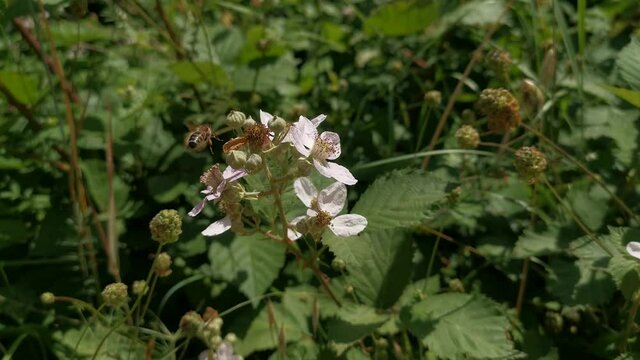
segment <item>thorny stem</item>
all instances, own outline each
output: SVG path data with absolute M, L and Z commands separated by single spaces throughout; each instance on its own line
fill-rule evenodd
M 527 130 L 552 147 L 556 151 L 568 160 L 572 162 L 587 174 L 592 179 L 602 187 L 623 210 L 640 225 L 640 216 L 636 215 L 618 196 L 613 193 L 599 177 L 579 161 L 539 131 L 523 123 L 522 126 Z
M 546 185 L 552 193 L 556 199 L 563 208 L 568 211 L 570 215 L 581 229 L 587 236 L 601 247 L 609 256 L 613 256 L 610 250 L 605 247 L 604 245 L 583 222 L 573 208 L 565 204 L 563 200 L 559 195 L 555 189 L 550 183 L 547 178 L 543 176 L 543 180 Z
M 441 135 L 445 125 L 458 97 L 460 96 L 464 85 L 475 65 L 482 57 L 482 50 L 489 41 L 495 32 L 499 27 L 499 22 L 506 14 L 511 7 L 513 0 L 511 0 L 500 15 L 497 21 L 489 28 L 480 44 L 473 53 L 470 60 L 465 69 L 448 101 L 444 111 L 440 118 L 432 138 L 428 147 L 428 151 L 432 151 L 435 147 Z M 427 169 L 431 155 L 426 155 L 423 160 L 421 168 L 423 169 Z

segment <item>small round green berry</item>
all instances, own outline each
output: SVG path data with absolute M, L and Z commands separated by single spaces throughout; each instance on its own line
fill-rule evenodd
M 183 333 L 184 333 L 188 336 L 196 336 L 200 335 L 203 329 L 204 323 L 203 319 L 197 312 L 193 311 L 189 311 L 182 316 L 179 326 Z
M 182 231 L 181 227 L 182 225 L 182 219 L 176 210 L 171 209 L 169 210 L 165 209 L 160 211 L 151 221 L 149 225 L 153 240 L 154 240 L 162 244 L 168 244 L 177 241 Z
M 450 288 L 452 292 L 464 293 L 465 291 L 464 285 L 460 279 L 456 278 L 453 278 L 449 283 L 449 288 Z
M 332 268 L 336 271 L 340 271 L 341 272 L 345 270 L 346 268 L 346 264 L 344 260 L 339 258 L 335 258 L 332 262 L 331 264 Z
M 229 344 L 234 344 L 237 340 L 237 336 L 233 333 L 227 333 L 224 339 L 225 341 L 231 343 Z
M 55 301 L 55 297 L 53 293 L 49 292 L 45 292 L 40 295 L 40 300 L 43 304 L 48 305 L 53 304 Z
M 239 111 L 233 110 L 227 115 L 226 122 L 229 127 L 230 127 L 234 129 L 238 129 L 242 128 L 244 124 L 246 119 L 246 115 Z
M 106 305 L 113 307 L 118 307 L 124 304 L 127 300 L 128 293 L 127 290 L 128 286 L 123 283 L 119 282 L 110 284 L 105 287 L 102 292 L 102 298 Z

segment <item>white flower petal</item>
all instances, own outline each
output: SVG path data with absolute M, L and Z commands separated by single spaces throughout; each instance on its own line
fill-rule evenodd
M 337 215 L 341 212 L 344 207 L 346 200 L 347 194 L 347 190 L 344 184 L 339 182 L 335 182 L 326 188 L 322 190 L 318 196 L 318 206 L 320 210 L 325 211 L 333 217 Z
M 216 201 L 221 197 L 222 193 L 221 191 L 213 193 L 212 193 L 204 197 L 208 201 Z
M 327 116 L 325 114 L 321 114 L 310 120 L 314 125 L 316 128 L 325 120 Z
M 338 134 L 333 132 L 326 131 L 320 134 L 320 139 L 325 142 L 331 145 L 331 149 L 326 155 L 326 160 L 332 160 L 336 159 L 340 156 L 341 152 L 340 142 L 340 138 Z
M 222 174 L 223 179 L 224 179 L 230 182 L 239 180 L 241 178 L 247 175 L 247 173 L 245 169 L 235 169 L 230 166 L 228 166 L 224 171 Z
M 632 256 L 638 259 L 640 259 L 640 242 L 632 242 L 634 241 L 630 242 L 626 245 L 626 251 Z
M 212 193 L 213 192 L 213 188 L 210 186 L 206 186 L 208 187 L 204 190 L 200 191 L 200 193 L 207 195 Z
M 307 213 L 306 211 L 307 217 L 314 217 L 318 215 L 318 212 L 312 209 L 307 209 Z
M 289 239 L 290 240 L 295 241 L 304 235 L 295 230 L 295 226 L 301 221 L 307 218 L 307 216 L 302 215 L 304 216 L 299 216 L 294 218 L 290 223 L 290 226 L 287 231 L 287 235 Z
M 218 235 L 223 233 L 231 228 L 231 219 L 228 215 L 223 218 L 214 222 L 214 223 L 210 224 L 206 229 L 201 232 L 203 236 L 213 236 Z
M 335 217 L 330 223 L 329 227 L 333 233 L 339 236 L 353 236 L 358 234 L 364 230 L 368 223 L 366 218 L 360 215 L 354 214 L 346 214 Z
M 205 198 L 192 209 L 188 214 L 189 216 L 194 217 L 198 215 L 204 208 L 209 199 Z
M 306 138 L 303 132 L 296 123 L 290 128 L 289 133 L 291 141 L 296 149 L 302 156 L 307 157 L 311 154 L 311 147 L 305 147 Z
M 353 185 L 358 182 L 347 168 L 332 162 L 324 161 L 320 161 L 315 158 L 313 162 L 315 167 L 321 175 L 327 177 L 332 178 L 344 184 L 349 185 Z
M 309 178 L 303 177 L 304 178 L 299 178 L 294 181 L 294 190 L 299 199 L 303 202 L 307 208 L 311 207 L 312 201 L 318 197 L 318 192 L 317 190 Z
M 302 116 L 298 120 L 294 125 L 296 129 L 300 134 L 301 138 L 303 141 L 303 145 L 307 148 L 311 149 L 313 146 L 317 137 L 318 137 L 318 132 L 316 128 L 312 122 L 308 119 Z
M 260 115 L 260 120 L 262 125 L 267 126 L 269 122 L 273 117 L 274 116 L 269 113 L 261 110 L 259 111 Z

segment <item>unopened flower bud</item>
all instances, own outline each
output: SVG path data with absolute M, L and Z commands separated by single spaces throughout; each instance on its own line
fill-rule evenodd
M 239 169 L 244 168 L 245 165 L 247 160 L 247 156 L 245 152 L 238 150 L 231 150 L 226 156 L 226 161 L 228 165 L 235 169 Z
M 478 131 L 470 125 L 464 125 L 456 131 L 455 136 L 457 140 L 459 146 L 464 149 L 472 149 L 477 148 L 480 142 L 480 137 Z
M 228 126 L 234 129 L 240 129 L 244 124 L 246 119 L 246 115 L 240 111 L 232 110 L 227 116 L 226 121 Z
M 454 279 L 452 279 L 449 283 L 449 288 L 454 292 L 464 293 L 465 291 L 464 285 L 460 279 L 456 278 Z
M 146 282 L 145 280 L 137 280 L 133 282 L 132 287 L 132 292 L 134 295 L 141 296 L 147 293 L 149 289 L 149 287 Z
M 523 108 L 525 112 L 528 116 L 535 116 L 539 111 L 542 107 L 544 103 L 544 95 L 538 86 L 531 80 L 525 79 L 522 83 L 520 89 L 522 96 L 522 102 Z
M 179 325 L 181 330 L 188 336 L 196 336 L 200 334 L 204 325 L 204 321 L 198 313 L 194 311 L 189 311 L 183 315 L 180 321 Z
M 379 338 L 375 340 L 375 344 L 376 348 L 382 349 L 386 349 L 388 346 L 389 345 L 387 340 L 384 338 Z
M 53 304 L 55 301 L 55 297 L 53 293 L 49 292 L 45 292 L 40 295 L 40 300 L 43 304 L 48 305 Z
M 534 147 L 522 147 L 515 152 L 515 166 L 521 178 L 531 184 L 536 183 L 545 170 L 547 165 L 547 161 L 545 155 Z
M 426 101 L 428 105 L 433 106 L 439 106 L 442 100 L 442 95 L 440 91 L 434 90 L 432 90 L 425 93 L 424 100 Z
M 422 290 L 417 290 L 413 295 L 414 300 L 417 301 L 421 301 L 425 299 L 426 299 L 426 295 L 424 294 Z
M 301 177 L 306 177 L 310 175 L 313 169 L 313 165 L 307 160 L 304 158 L 300 158 L 296 160 L 296 176 Z
M 159 277 L 165 277 L 170 275 L 172 271 L 171 266 L 172 262 L 171 257 L 168 253 L 164 252 L 158 254 L 155 259 L 153 264 L 153 268 L 156 273 Z
M 177 241 L 181 232 L 182 221 L 181 218 L 176 210 L 170 209 L 172 210 L 161 210 L 151 221 L 149 225 L 153 240 L 157 241 L 162 244 L 171 243 Z
M 216 348 L 217 348 L 222 344 L 223 340 L 221 336 L 219 335 L 215 335 L 211 337 L 209 341 L 211 347 Z
M 242 127 L 246 129 L 246 128 L 250 128 L 255 126 L 257 124 L 255 120 L 253 118 L 249 117 L 248 119 L 247 117 L 242 126 Z
M 262 157 L 258 154 L 253 154 L 249 156 L 245 165 L 245 168 L 249 174 L 253 174 L 259 171 L 262 167 L 262 161 L 263 163 Z
M 354 291 L 354 287 L 350 285 L 349 285 L 345 287 L 345 292 L 348 294 L 352 294 Z
M 461 116 L 464 122 L 467 123 L 474 123 L 476 120 L 476 116 L 475 112 L 471 109 L 464 109 L 462 112 Z
M 282 118 L 277 116 L 274 116 L 268 123 L 268 125 L 269 129 L 273 131 L 277 134 L 278 134 L 284 130 L 287 126 L 287 122 Z
M 502 79 L 507 79 L 509 73 L 512 60 L 508 52 L 501 50 L 496 49 L 491 51 L 486 58 L 489 68 L 492 69 L 495 74 Z
M 128 286 L 123 283 L 120 282 L 107 285 L 102 292 L 102 297 L 106 305 L 113 307 L 118 307 L 122 305 L 126 302 L 128 294 L 127 291 Z
M 234 344 L 237 340 L 237 336 L 233 333 L 229 333 L 225 336 L 224 341 L 231 343 L 229 344 Z
M 563 328 L 564 322 L 562 316 L 556 312 L 549 311 L 545 315 L 544 321 L 545 329 L 550 332 L 556 334 L 561 332 Z
M 343 271 L 346 269 L 346 265 L 345 261 L 339 258 L 335 258 L 332 262 L 331 264 L 332 268 L 336 271 Z
M 546 51 L 540 71 L 540 77 L 539 75 L 540 82 L 545 88 L 549 89 L 553 84 L 555 80 L 556 75 L 557 59 L 557 53 L 551 42 Z
M 521 124 L 521 119 L 519 111 L 520 107 L 516 98 L 506 89 L 493 89 L 489 88 L 483 90 L 476 105 L 478 111 L 487 116 L 489 129 L 496 133 L 505 133 Z

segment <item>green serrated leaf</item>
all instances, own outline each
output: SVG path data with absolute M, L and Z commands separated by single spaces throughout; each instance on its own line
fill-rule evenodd
M 256 234 L 248 236 L 237 236 L 229 243 L 214 242 L 210 248 L 209 255 L 213 273 L 228 281 L 236 281 L 240 291 L 250 299 L 255 307 L 259 302 L 258 297 L 265 292 L 277 276 L 285 261 L 285 246 L 274 241 L 260 234 Z
M 353 208 L 352 213 L 359 214 L 366 217 L 368 221 L 368 231 L 396 228 L 405 228 L 417 225 L 426 220 L 433 214 L 434 207 L 446 198 L 447 194 L 445 190 L 447 183 L 435 176 L 424 172 L 394 171 L 386 176 L 379 178 L 367 189 Z
M 413 267 L 412 259 L 414 251 L 413 241 L 400 230 L 389 229 L 375 232 L 367 231 L 357 238 L 339 239 L 329 247 L 339 258 L 344 253 L 349 253 L 357 247 L 351 247 L 352 243 L 358 242 L 357 252 L 352 253 L 358 260 L 354 262 L 347 261 L 347 269 L 349 273 L 346 281 L 353 286 L 359 299 L 366 304 L 382 308 L 387 308 L 393 305 L 401 295 L 405 287 L 409 283 Z M 346 248 L 346 252 L 341 250 Z
M 434 2 L 426 4 L 423 2 L 411 0 L 404 0 L 384 4 L 374 11 L 364 22 L 364 30 L 370 33 L 378 32 L 385 35 L 392 36 L 403 36 L 415 33 L 424 29 L 437 19 L 439 14 L 438 4 Z
M 83 331 L 82 328 L 75 328 L 64 331 L 58 331 L 53 334 L 53 338 L 55 342 L 52 349 L 58 358 L 63 359 L 74 358 L 79 359 L 124 360 L 128 358 L 145 358 L 146 348 L 145 344 L 128 334 L 119 333 L 101 325 L 92 325 L 89 331 Z
M 508 332 L 510 324 L 507 318 L 500 310 L 497 304 L 486 298 L 466 294 L 448 293 L 432 296 L 401 311 L 401 319 L 411 332 L 423 342 L 436 357 L 446 359 L 472 358 L 477 359 L 493 359 L 509 357 L 514 357 L 518 354 L 508 336 Z
M 561 301 L 568 305 L 580 305 L 585 304 L 597 305 L 605 303 L 611 299 L 615 290 L 615 285 L 611 277 L 599 263 L 603 263 L 606 267 L 606 258 L 600 258 L 595 261 L 585 260 L 579 260 L 572 262 L 564 259 L 554 258 L 549 262 L 549 268 L 551 271 L 548 281 L 551 292 Z
M 378 314 L 374 308 L 364 305 L 359 305 L 351 303 L 347 303 L 339 309 L 336 317 L 330 320 L 327 325 L 327 329 L 330 339 L 338 343 L 349 343 L 357 340 L 362 337 L 367 335 L 374 331 L 388 320 L 389 316 L 385 314 Z
M 636 38 L 632 38 L 630 43 L 619 52 L 617 60 L 617 64 L 620 69 L 620 72 L 623 78 L 630 86 L 634 90 L 640 90 L 640 62 L 637 60 L 640 59 L 640 39 Z
M 628 89 L 618 87 L 610 86 L 602 86 L 606 89 L 615 95 L 633 105 L 636 107 L 640 108 L 640 91 L 635 91 Z
M 521 259 L 533 256 L 540 256 L 560 253 L 568 246 L 568 242 L 561 237 L 561 232 L 559 227 L 553 226 L 542 232 L 536 232 L 530 229 L 526 229 L 516 242 L 513 252 L 513 256 Z
M 283 327 L 286 343 L 295 343 L 305 336 L 312 337 L 306 320 L 311 316 L 312 306 L 312 302 L 315 295 L 306 287 L 299 288 L 288 288 L 285 292 L 281 303 L 271 303 L 272 314 L 275 324 L 269 325 L 269 310 L 267 306 L 263 307 L 258 314 L 252 321 L 246 333 L 242 338 L 235 346 L 237 353 L 246 356 L 256 351 L 271 349 L 278 347 L 278 335 Z
M 179 61 L 170 66 L 171 71 L 181 80 L 190 84 L 208 83 L 214 86 L 225 87 L 229 85 L 229 80 L 225 71 L 222 67 L 214 63 L 202 61 L 198 61 L 194 62 L 190 61 Z
M 7 88 L 10 93 L 21 103 L 27 105 L 32 105 L 37 102 L 41 94 L 36 78 L 30 75 L 6 70 L 0 70 L 0 84 Z

